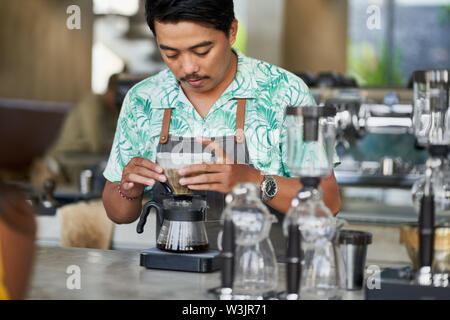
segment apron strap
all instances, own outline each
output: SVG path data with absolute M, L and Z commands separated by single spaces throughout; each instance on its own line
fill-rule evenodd
M 170 108 L 169 108 L 165 109 L 162 125 L 160 139 L 160 144 L 165 144 L 168 142 L 170 125 L 172 109 Z
M 245 139 L 244 131 L 245 117 L 246 99 L 238 99 L 238 102 L 236 114 L 236 124 L 235 141 L 238 143 L 244 143 Z
M 236 126 L 235 139 L 237 143 L 244 143 L 245 139 L 244 130 L 245 119 L 246 99 L 238 99 L 238 102 L 236 114 Z M 164 114 L 161 131 L 160 140 L 160 144 L 166 144 L 168 140 L 169 136 L 170 123 L 172 111 L 171 107 L 164 110 Z

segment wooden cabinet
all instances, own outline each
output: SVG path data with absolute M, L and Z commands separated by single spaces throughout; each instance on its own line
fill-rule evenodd
M 346 74 L 347 21 L 347 10 L 348 4 L 346 0 L 285 0 L 285 24 L 284 67 L 289 70 L 295 72 L 308 71 L 313 73 L 317 73 L 323 71 L 334 71 Z
M 83 94 L 91 90 L 91 66 L 93 26 L 92 0 L 86 0 L 1 0 L 0 5 L 0 97 L 36 100 L 74 102 L 78 101 Z M 71 16 L 67 12 L 67 8 L 73 4 L 80 6 L 81 30 L 69 30 L 66 25 L 67 19 Z

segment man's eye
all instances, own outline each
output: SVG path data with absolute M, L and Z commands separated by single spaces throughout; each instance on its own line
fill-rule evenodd
M 167 55 L 165 56 L 170 59 L 174 59 L 179 56 L 178 55 L 178 54 L 174 54 L 176 55 Z
M 201 52 L 195 53 L 200 56 L 204 56 L 208 54 L 210 51 L 210 50 L 205 51 L 207 52 Z

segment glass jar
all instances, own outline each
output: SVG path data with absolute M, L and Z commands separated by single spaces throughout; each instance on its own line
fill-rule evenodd
M 231 219 L 234 225 L 234 229 L 235 241 L 233 299 L 262 299 L 265 294 L 276 289 L 278 282 L 278 268 L 275 253 L 269 235 L 272 223 L 277 221 L 276 217 L 270 213 L 270 212 L 260 199 L 259 194 L 259 190 L 256 185 L 249 183 L 244 183 L 236 186 L 226 199 L 227 205 L 222 215 L 222 220 Z M 221 243 L 222 233 L 219 233 L 218 243 Z

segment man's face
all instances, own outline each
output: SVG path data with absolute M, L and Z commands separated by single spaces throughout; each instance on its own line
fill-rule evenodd
M 234 42 L 237 29 L 237 19 L 231 28 L 229 37 L 226 36 L 224 32 L 195 22 L 185 21 L 181 21 L 177 23 L 161 23 L 155 20 L 155 32 L 160 51 L 164 61 L 172 72 L 180 82 L 184 89 L 198 93 L 202 93 L 207 92 L 215 88 L 223 81 L 226 74 L 230 67 L 232 55 L 231 47 Z

